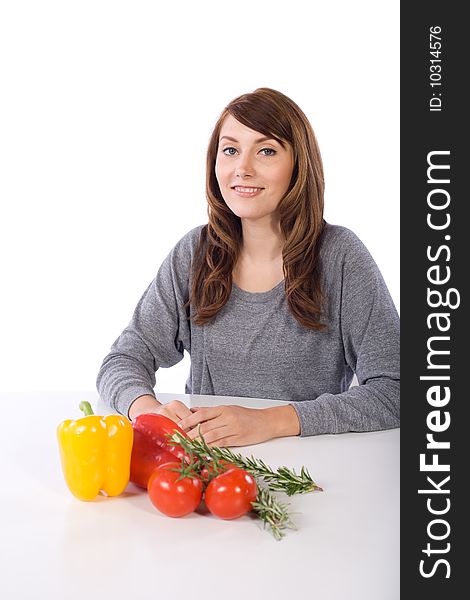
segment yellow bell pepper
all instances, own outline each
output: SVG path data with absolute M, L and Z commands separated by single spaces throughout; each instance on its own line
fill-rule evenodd
M 121 415 L 95 416 L 88 402 L 80 402 L 80 408 L 84 413 L 86 417 L 76 420 L 67 420 L 58 425 L 57 432 L 62 468 L 66 483 L 71 492 L 78 498 L 82 500 L 93 500 L 102 491 L 109 496 L 116 496 L 122 493 L 128 484 L 130 475 L 130 464 L 133 440 L 133 429 L 129 420 Z

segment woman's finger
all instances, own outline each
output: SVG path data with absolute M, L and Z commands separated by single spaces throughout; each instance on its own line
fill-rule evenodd
M 184 417 L 178 424 L 183 430 L 191 429 L 201 423 L 219 416 L 220 412 L 214 407 L 205 407 L 201 408 L 194 412 L 190 411 L 189 415 Z

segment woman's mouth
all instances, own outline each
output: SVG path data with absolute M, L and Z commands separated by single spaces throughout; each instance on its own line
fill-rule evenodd
M 237 195 L 244 197 L 252 197 L 260 193 L 264 188 L 257 187 L 239 186 L 237 186 L 232 187 L 232 188 Z

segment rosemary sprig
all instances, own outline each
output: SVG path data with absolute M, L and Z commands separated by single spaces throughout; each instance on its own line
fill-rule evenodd
M 169 443 L 180 447 L 188 454 L 190 459 L 189 464 L 177 470 L 182 474 L 188 469 L 200 472 L 204 466 L 210 466 L 209 479 L 224 471 L 226 467 L 222 461 L 232 463 L 246 470 L 257 479 L 258 493 L 256 499 L 252 504 L 252 512 L 263 522 L 264 528 L 268 526 L 275 539 L 279 541 L 284 537 L 286 529 L 297 529 L 290 517 L 288 504 L 282 503 L 272 491 L 283 491 L 290 495 L 322 489 L 313 480 L 305 467 L 301 467 L 301 472 L 298 476 L 295 471 L 285 467 L 279 467 L 276 472 L 262 461 L 253 457 L 247 458 L 228 449 L 215 446 L 209 447 L 200 433 L 198 438 L 192 440 L 175 431 L 167 436 Z M 262 479 L 267 487 L 260 485 L 258 479 Z
M 218 467 L 220 460 L 226 460 L 244 469 L 257 478 L 263 479 L 267 484 L 269 489 L 275 491 L 283 491 L 289 496 L 296 494 L 314 491 L 322 491 L 321 487 L 316 484 L 305 467 L 301 467 L 300 476 L 294 470 L 284 466 L 280 467 L 275 471 L 261 460 L 252 456 L 248 458 L 238 453 L 234 453 L 230 448 L 213 446 L 209 447 L 202 437 L 191 440 L 183 436 L 176 430 L 169 438 L 172 443 L 181 447 L 201 460 L 213 459 Z
M 252 509 L 263 522 L 265 529 L 268 525 L 272 533 L 276 540 L 281 540 L 285 534 L 284 530 L 288 528 L 291 529 L 297 529 L 293 522 L 289 518 L 288 505 L 280 502 L 268 489 L 260 487 L 257 496 L 256 501 L 252 503 Z

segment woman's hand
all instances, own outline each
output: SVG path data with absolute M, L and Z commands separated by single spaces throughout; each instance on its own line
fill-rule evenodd
M 196 438 L 200 432 L 206 442 L 210 446 L 240 446 L 256 444 L 277 437 L 300 434 L 300 424 L 295 410 L 291 404 L 285 406 L 262 409 L 255 409 L 232 405 L 222 405 L 214 407 L 203 407 L 191 408 L 192 414 L 184 418 L 178 423 L 181 428 L 186 431 L 191 439 Z M 200 431 L 197 430 L 200 423 Z
M 182 402 L 178 400 L 174 400 L 164 404 L 162 404 L 152 396 L 146 395 L 137 398 L 131 405 L 128 412 L 129 417 L 132 421 L 138 414 L 149 413 L 161 414 L 171 419 L 177 423 L 182 419 L 191 415 L 192 414 L 189 408 Z

